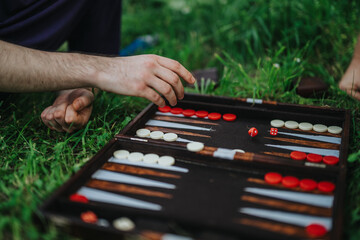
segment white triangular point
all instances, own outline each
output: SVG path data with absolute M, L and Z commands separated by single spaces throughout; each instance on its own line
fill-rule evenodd
M 121 173 L 114 172 L 105 170 L 97 170 L 92 176 L 93 179 L 103 180 L 104 181 L 108 181 L 138 185 L 144 186 L 155 187 L 171 189 L 175 189 L 176 187 L 175 185 L 158 181 L 140 177 L 133 176 Z
M 322 136 L 316 135 L 311 135 L 301 134 L 291 133 L 283 132 L 279 131 L 278 134 L 280 134 L 292 136 L 309 139 L 319 141 L 331 143 L 337 144 L 341 144 L 341 138 L 337 137 Z
M 162 209 L 161 205 L 156 204 L 132 198 L 118 194 L 108 192 L 91 188 L 87 187 L 81 187 L 77 193 L 84 196 L 91 201 L 101 202 L 106 203 L 136 208 L 150 210 L 158 211 Z
M 199 127 L 186 124 L 183 124 L 170 122 L 158 120 L 150 120 L 144 125 L 149 126 L 164 127 L 169 128 L 186 129 L 196 130 L 205 131 L 214 131 L 213 129 L 209 128 Z
M 119 159 L 112 157 L 107 161 L 111 162 L 115 162 L 116 163 L 130 165 L 135 166 L 139 166 L 149 168 L 159 169 L 171 171 L 181 172 L 186 173 L 190 171 L 186 168 L 179 167 L 175 166 L 164 166 L 156 164 L 150 164 L 142 162 L 132 162 L 126 159 Z
M 339 157 L 339 150 L 325 149 L 321 148 L 317 148 L 303 147 L 286 145 L 282 145 L 264 144 L 267 146 L 271 147 L 280 148 L 293 151 L 301 151 L 301 152 L 317 154 L 324 156 L 334 156 Z

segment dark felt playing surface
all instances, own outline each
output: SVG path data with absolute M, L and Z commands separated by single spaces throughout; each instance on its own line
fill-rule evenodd
M 280 189 L 272 186 L 247 182 L 248 177 L 263 179 L 265 174 L 272 169 L 258 169 L 252 172 L 245 169 L 230 170 L 210 164 L 205 166 L 195 160 L 196 154 L 172 149 L 156 151 L 153 147 L 143 143 L 133 143 L 117 141 L 105 152 L 85 167 L 82 173 L 57 195 L 53 202 L 49 205 L 47 211 L 67 217 L 72 224 L 81 221 L 79 217 L 82 211 L 92 210 L 101 218 L 105 218 L 110 222 L 118 217 L 127 216 L 134 220 L 139 230 L 149 230 L 148 222 L 151 218 L 158 222 L 158 226 L 150 230 L 170 232 L 175 230 L 169 227 L 170 223 L 180 229 L 185 229 L 194 236 L 200 236 L 209 229 L 221 234 L 228 234 L 235 239 L 239 236 L 251 236 L 261 238 L 265 233 L 269 239 L 277 239 L 283 235 L 278 233 L 263 231 L 238 224 L 234 220 L 242 217 L 257 218 L 238 213 L 238 209 L 242 207 L 260 207 L 266 209 L 278 209 L 241 201 L 244 187 L 252 187 Z M 86 204 L 70 202 L 68 197 L 89 181 L 91 175 L 102 166 L 112 155 L 114 151 L 119 149 L 126 149 L 130 151 L 140 151 L 144 153 L 156 153 L 161 155 L 165 153 L 173 156 L 177 159 L 176 166 L 188 168 L 189 173 L 179 173 L 165 170 L 153 169 L 158 171 L 181 175 L 181 179 L 176 179 L 139 175 L 133 175 L 164 182 L 175 184 L 176 190 L 139 186 L 151 190 L 159 191 L 173 195 L 172 199 L 145 196 L 136 194 L 124 193 L 119 194 L 154 203 L 160 204 L 164 208 L 160 211 L 144 210 L 96 202 Z M 284 175 L 291 175 L 301 178 L 311 178 L 317 181 L 336 181 L 335 177 L 313 176 L 305 173 L 301 174 L 292 171 L 278 172 Z M 114 228 L 110 227 L 108 231 L 118 233 Z M 291 239 L 300 239 L 294 235 Z M 87 225 L 91 228 L 96 226 Z
M 81 212 L 92 210 L 101 218 L 105 218 L 110 222 L 119 217 L 126 216 L 132 219 L 138 227 L 132 233 L 140 234 L 147 229 L 161 233 L 172 233 L 191 236 L 197 239 L 305 239 L 296 235 L 288 236 L 279 231 L 264 230 L 253 225 L 244 225 L 236 221 L 244 217 L 251 220 L 262 220 L 258 218 L 238 213 L 240 207 L 250 207 L 280 210 L 275 208 L 251 203 L 241 200 L 244 195 L 243 187 L 278 188 L 247 181 L 249 177 L 262 180 L 267 172 L 274 171 L 282 174 L 295 176 L 300 179 L 309 178 L 318 181 L 330 181 L 336 184 L 335 197 L 332 209 L 333 230 L 324 239 L 341 240 L 342 224 L 342 214 L 345 178 L 345 161 L 347 154 L 349 123 L 349 114 L 342 110 L 273 104 L 254 105 L 231 99 L 188 95 L 178 106 L 184 109 L 205 110 L 209 112 L 232 113 L 237 115 L 236 121 L 228 122 L 221 120 L 214 121 L 201 119 L 199 120 L 220 123 L 216 126 L 182 123 L 205 127 L 212 127 L 216 131 L 208 132 L 182 129 L 186 131 L 211 135 L 211 139 L 179 135 L 183 138 L 203 142 L 207 146 L 233 149 L 237 148 L 260 154 L 265 151 L 272 151 L 289 153 L 290 151 L 278 149 L 269 149 L 264 143 L 293 145 L 264 138 L 269 137 L 270 123 L 271 119 L 294 120 L 300 122 L 321 123 L 329 126 L 334 125 L 343 127 L 342 142 L 340 149 L 340 163 L 334 167 L 318 168 L 287 164 L 281 160 L 279 164 L 263 161 L 252 164 L 246 161 L 242 162 L 223 160 L 187 151 L 183 144 L 169 143 L 159 140 L 138 141 L 134 138 L 136 130 L 144 127 L 146 122 L 154 117 L 157 110 L 155 105 L 149 106 L 141 113 L 114 139 L 108 144 L 77 173 L 45 202 L 39 210 L 48 218 L 68 226 L 81 236 L 87 238 L 110 237 L 115 238 L 125 235 L 111 226 L 106 228 L 82 222 L 80 216 Z M 190 173 L 180 173 L 154 169 L 158 171 L 181 175 L 180 179 L 138 175 L 133 175 L 175 184 L 175 190 L 138 186 L 150 190 L 154 190 L 173 195 L 172 199 L 125 193 L 119 194 L 163 205 L 163 211 L 152 211 L 96 202 L 86 204 L 69 201 L 69 196 L 86 184 L 94 173 L 112 156 L 114 151 L 121 149 L 174 156 L 177 160 L 176 165 L 188 168 Z M 252 139 L 247 132 L 250 127 L 256 127 L 260 133 Z M 293 132 L 293 130 L 279 129 L 279 131 Z M 278 222 L 270 221 L 270 227 Z M 291 163 L 295 160 L 285 159 Z M 251 196 L 261 196 L 247 193 Z

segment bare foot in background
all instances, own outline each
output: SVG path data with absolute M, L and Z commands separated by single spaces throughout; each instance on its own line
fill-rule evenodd
M 360 36 L 359 34 L 357 43 L 355 47 L 353 58 L 350 64 L 342 78 L 340 82 L 339 83 L 339 88 L 344 91 L 355 99 L 360 100 Z

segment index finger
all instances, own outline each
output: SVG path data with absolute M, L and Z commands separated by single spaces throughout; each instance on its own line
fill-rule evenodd
M 187 82 L 191 84 L 193 84 L 195 83 L 195 79 L 191 73 L 181 64 L 177 61 L 165 57 L 159 56 L 158 57 L 158 63 L 162 66 L 167 68 L 171 70 L 177 74 L 181 77 Z

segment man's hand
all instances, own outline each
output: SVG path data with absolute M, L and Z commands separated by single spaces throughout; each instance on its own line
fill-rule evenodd
M 175 60 L 155 55 L 138 55 L 138 56 L 111 58 L 104 59 L 100 64 L 103 68 L 98 76 L 100 80 L 94 83 L 100 89 L 118 94 L 143 97 L 151 101 L 160 106 L 164 106 L 165 102 L 161 95 L 165 97 L 171 105 L 176 105 L 178 99 L 182 99 L 184 96 L 184 89 L 181 82 L 180 77 L 190 84 L 194 83 L 195 79 L 189 71 L 185 69 L 185 67 Z
M 52 105 L 48 107 L 42 112 L 41 116 L 43 123 L 51 129 L 56 131 L 61 132 L 65 131 L 70 133 L 81 128 L 86 125 L 88 121 L 92 111 L 92 104 L 94 100 L 94 95 L 91 90 L 82 88 L 83 89 L 77 89 L 67 90 L 61 91 L 59 95 Z

